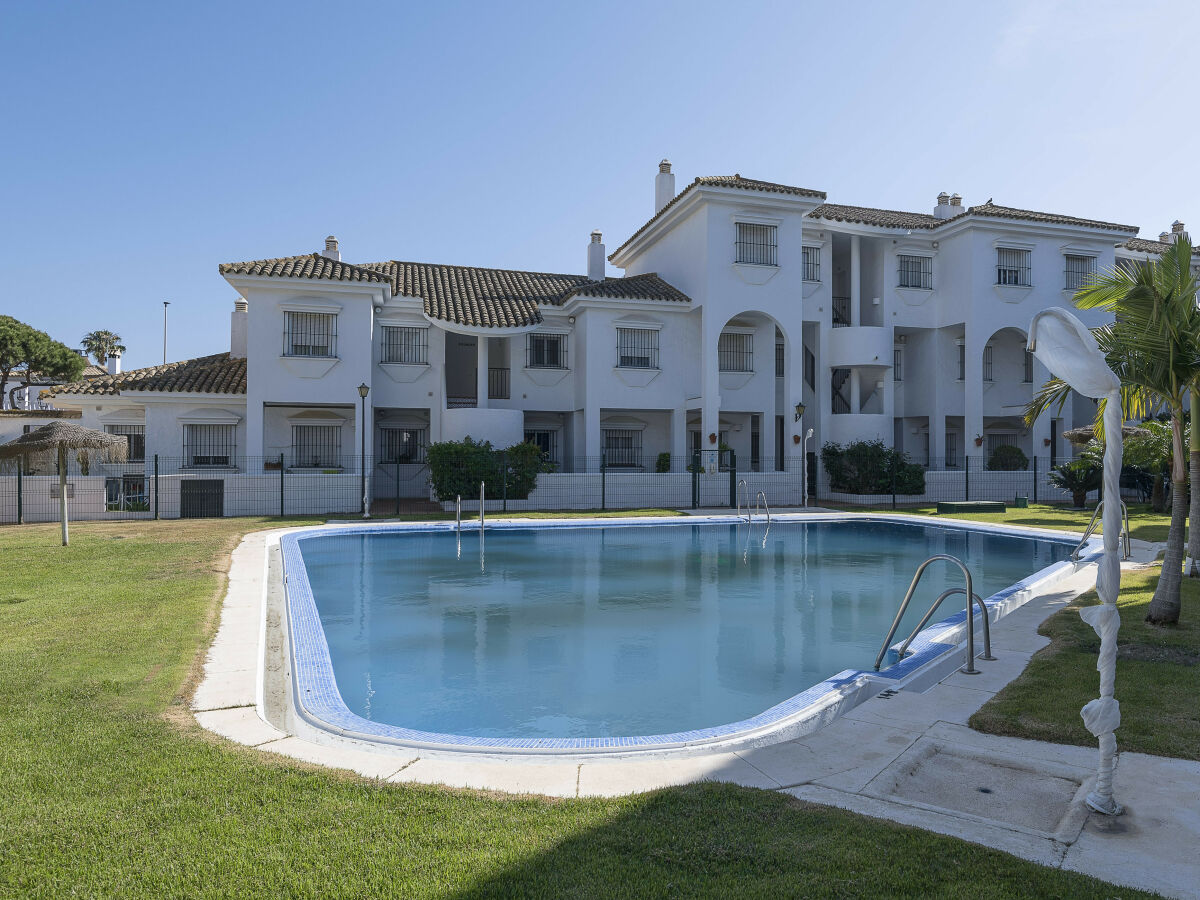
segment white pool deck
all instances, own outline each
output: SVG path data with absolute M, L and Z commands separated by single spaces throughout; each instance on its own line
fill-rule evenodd
M 1032 655 L 1050 641 L 1036 633 L 1039 623 L 1094 585 L 1094 566 L 1086 568 L 992 624 L 993 662 L 978 662 L 981 675 L 950 674 L 925 691 L 901 690 L 870 698 L 820 730 L 797 739 L 735 752 L 702 752 L 681 758 L 628 755 L 610 759 L 568 757 L 523 759 L 437 753 L 353 741 L 299 727 L 291 735 L 267 721 L 270 692 L 280 684 L 280 640 L 267 612 L 268 548 L 282 531 L 252 533 L 235 549 L 219 630 L 206 659 L 204 678 L 191 704 L 201 726 L 234 742 L 309 763 L 353 771 L 366 778 L 559 797 L 612 796 L 707 780 L 782 791 L 801 799 L 954 836 L 1002 850 L 1045 865 L 1083 872 L 1119 884 L 1151 890 L 1176 898 L 1200 896 L 1200 763 L 1121 752 L 1115 775 L 1115 794 L 1128 811 L 1115 819 L 1089 812 L 1082 803 L 1097 764 L 1095 749 L 985 735 L 967 728 L 967 718 L 1023 670 Z M 1159 548 L 1135 541 L 1135 560 L 1152 560 Z

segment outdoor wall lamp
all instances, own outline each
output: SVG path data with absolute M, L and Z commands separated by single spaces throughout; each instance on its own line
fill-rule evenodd
M 798 422 L 802 419 L 806 406 L 803 402 L 798 402 L 794 408 L 794 421 Z

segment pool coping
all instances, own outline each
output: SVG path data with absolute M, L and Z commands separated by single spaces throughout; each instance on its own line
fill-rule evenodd
M 352 522 L 295 528 L 277 533 L 283 563 L 285 624 L 291 674 L 289 678 L 291 707 L 297 718 L 314 731 L 387 750 L 460 755 L 484 754 L 496 758 L 582 759 L 587 757 L 673 753 L 724 752 L 788 740 L 816 730 L 880 691 L 934 683 L 958 666 L 958 655 L 966 644 L 966 610 L 960 610 L 924 628 L 911 643 L 908 657 L 882 671 L 846 669 L 747 719 L 690 731 L 641 736 L 581 738 L 488 738 L 438 733 L 373 722 L 353 713 L 341 698 L 298 544 L 304 536 L 325 533 L 433 533 L 457 530 L 455 522 L 380 523 Z M 950 519 L 937 521 L 900 514 L 839 512 L 835 513 L 784 513 L 771 516 L 771 522 L 872 521 L 1049 540 L 1069 546 L 1078 545 L 1080 536 L 1061 531 Z M 1045 567 L 984 599 L 990 621 L 996 621 L 1095 561 L 1102 550 L 1102 538 L 1093 537 L 1078 561 L 1063 560 Z M 553 519 L 489 519 L 485 530 L 520 530 L 554 528 L 649 527 L 668 525 L 745 525 L 745 518 L 727 514 Z M 256 697 L 261 712 L 262 683 L 261 668 Z M 477 519 L 462 529 L 478 532 Z

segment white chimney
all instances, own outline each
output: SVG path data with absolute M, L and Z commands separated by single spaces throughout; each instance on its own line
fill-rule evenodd
M 937 195 L 937 203 L 935 207 L 933 215 L 939 219 L 945 219 L 950 217 L 953 213 L 950 204 L 950 195 L 943 191 Z
M 1185 229 L 1184 223 L 1176 219 L 1172 224 L 1171 229 L 1171 239 L 1174 240 L 1180 237 L 1190 242 L 1190 237 L 1188 233 Z
M 108 375 L 117 375 L 121 373 L 121 355 L 119 351 L 115 351 L 107 357 L 107 363 L 106 367 Z
M 587 277 L 593 281 L 602 281 L 605 277 L 605 246 L 602 242 L 602 232 L 595 229 L 591 234 L 591 240 L 588 247 Z
M 659 165 L 659 171 L 655 180 L 655 211 L 656 215 L 665 206 L 675 198 L 675 178 L 671 171 L 671 162 L 664 158 Z
M 338 242 L 335 236 L 329 235 L 325 241 L 325 249 L 322 255 L 327 258 L 336 261 L 340 261 L 341 259 Z
M 243 359 L 247 357 L 248 343 L 248 302 L 243 297 L 238 297 L 235 301 L 235 306 L 231 316 L 231 330 L 230 353 L 231 358 Z

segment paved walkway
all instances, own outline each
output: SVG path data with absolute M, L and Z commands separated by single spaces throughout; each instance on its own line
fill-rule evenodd
M 1200 896 L 1200 763 L 1129 753 L 1119 755 L 1114 791 L 1128 811 L 1120 818 L 1099 817 L 1082 805 L 1096 766 L 1096 750 L 980 734 L 965 725 L 970 716 L 1024 669 L 1032 654 L 1048 643 L 1036 626 L 1093 584 L 1094 569 L 1087 569 L 1050 594 L 1034 600 L 992 625 L 994 661 L 977 663 L 980 675 L 951 674 L 926 692 L 884 691 L 812 735 L 767 747 L 670 759 L 526 760 L 429 755 L 403 748 L 385 752 L 326 734 L 292 737 L 262 719 L 257 668 L 266 642 L 265 684 L 290 682 L 281 648 L 269 627 L 261 631 L 266 533 L 249 536 L 235 552 L 222 622 L 192 704 L 201 725 L 240 743 L 316 764 L 351 770 L 369 778 L 566 797 L 618 795 L 708 779 L 783 791 L 796 797 L 985 844 L 1049 866 L 1076 870 L 1119 884 L 1155 890 L 1172 897 Z M 1157 547 L 1140 543 L 1134 557 L 1153 560 Z

